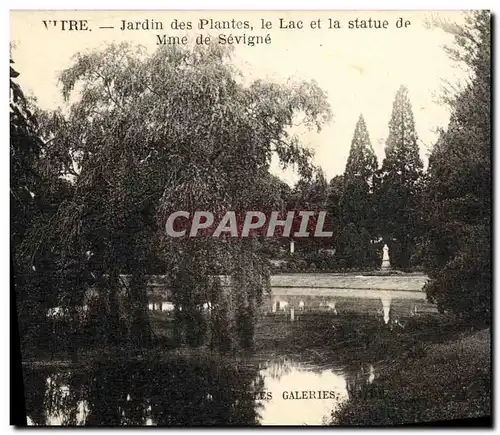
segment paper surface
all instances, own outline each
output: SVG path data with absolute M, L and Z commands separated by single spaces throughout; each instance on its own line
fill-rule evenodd
M 11 11 L 11 162 L 12 242 L 27 425 L 101 425 L 216 426 L 227 425 L 392 425 L 490 416 L 490 372 L 489 324 L 491 277 L 489 258 L 490 172 L 489 20 L 476 12 L 450 11 Z M 454 170 L 464 173 L 464 184 L 456 181 Z M 450 370 L 457 376 L 446 383 Z M 459 52 L 459 60 L 446 47 Z

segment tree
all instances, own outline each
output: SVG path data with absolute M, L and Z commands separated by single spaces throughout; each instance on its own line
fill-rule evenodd
M 20 74 L 11 66 L 10 71 L 10 145 L 11 167 L 11 186 L 10 190 L 11 200 L 11 210 L 16 219 L 12 222 L 11 235 L 13 246 L 18 246 L 24 235 L 29 223 L 36 213 L 35 209 L 36 197 L 35 191 L 40 178 L 35 166 L 41 153 L 43 144 L 37 133 L 38 123 L 32 112 L 30 105 L 18 83 L 14 81 Z M 10 59 L 11 64 L 15 63 Z
M 41 345 L 47 337 L 46 311 L 57 298 L 56 272 L 57 268 L 52 261 L 56 253 L 53 245 L 46 243 L 47 234 L 43 231 L 54 215 L 59 203 L 70 193 L 70 188 L 64 180 L 58 179 L 49 184 L 43 167 L 44 143 L 40 134 L 39 120 L 36 115 L 37 109 L 33 102 L 27 98 L 19 85 L 15 80 L 20 74 L 11 65 L 10 70 L 10 153 L 11 167 L 10 196 L 11 218 L 11 253 L 14 270 L 15 300 L 17 308 L 23 352 L 29 349 L 24 345 Z
M 378 203 L 378 215 L 379 227 L 385 241 L 391 249 L 391 262 L 395 267 L 406 268 L 410 266 L 412 256 L 419 233 L 419 193 L 423 169 L 423 164 L 420 158 L 412 110 L 407 88 L 402 85 L 396 95 L 389 124 L 389 134 L 386 142 L 385 157 L 379 174 Z
M 321 168 L 313 168 L 312 177 L 302 177 L 296 184 L 292 190 L 288 199 L 288 204 L 287 211 L 295 211 L 295 216 L 291 232 L 292 234 L 299 231 L 301 224 L 302 218 L 299 214 L 300 211 L 309 211 L 314 213 L 308 219 L 308 226 L 306 231 L 310 233 L 310 237 L 304 238 L 298 237 L 294 238 L 296 252 L 295 257 L 311 254 L 315 254 L 323 247 L 331 247 L 331 238 L 313 238 L 315 230 L 319 212 L 325 212 L 326 208 L 328 193 L 328 184 L 324 173 Z M 326 222 L 324 228 L 329 232 L 328 222 Z
M 326 204 L 326 208 L 328 215 L 328 222 L 329 228 L 331 228 L 333 232 L 330 249 L 334 249 L 337 251 L 338 240 L 342 232 L 342 228 L 340 206 L 343 191 L 344 181 L 344 175 L 337 175 L 330 180 L 328 187 L 328 192 Z
M 291 191 L 288 199 L 287 210 L 294 210 L 298 211 L 302 210 L 319 211 L 323 211 L 326 204 L 328 192 L 328 184 L 323 171 L 321 168 L 314 168 L 311 177 L 301 178 L 296 184 Z
M 185 210 L 192 214 L 198 210 L 211 210 L 218 219 L 231 209 L 237 213 L 268 207 L 271 200 L 260 193 L 267 182 L 271 157 L 275 152 L 283 165 L 296 164 L 301 174 L 306 176 L 311 173 L 310 154 L 288 130 L 298 117 L 308 126 L 320 128 L 330 115 L 325 94 L 313 83 L 298 83 L 291 87 L 257 81 L 246 87 L 237 80 L 238 73 L 230 63 L 230 52 L 219 45 L 191 49 L 175 46 L 161 47 L 152 56 L 124 44 L 109 46 L 103 50 L 77 56 L 73 65 L 61 74 L 63 96 L 68 97 L 78 83 L 81 87 L 80 99 L 70 107 L 69 117 L 54 114 L 51 148 L 54 154 L 63 153 L 78 169 L 75 173 L 75 195 L 59 214 L 57 229 L 69 242 L 71 253 L 78 256 L 90 251 L 96 274 L 107 280 L 110 326 L 108 331 L 119 331 L 120 322 L 117 298 L 120 286 L 119 278 L 122 273 L 137 275 L 135 290 L 130 288 L 133 300 L 144 301 L 145 284 L 143 278 L 157 262 L 168 276 L 176 307 L 175 314 L 179 339 L 195 345 L 205 330 L 200 317 L 206 303 L 211 307 L 207 331 L 218 347 L 229 348 L 247 340 L 245 325 L 251 324 L 263 292 L 268 286 L 268 263 L 259 254 L 259 240 L 230 238 L 168 238 L 164 230 L 166 219 L 174 211 Z M 216 275 L 227 274 L 232 280 L 232 288 L 222 286 Z M 146 310 L 145 302 L 140 302 L 141 309 Z
M 448 310 L 467 320 L 482 323 L 489 323 L 491 314 L 491 129 L 490 123 L 491 97 L 490 77 L 491 59 L 491 40 L 490 13 L 486 11 L 476 11 L 467 15 L 465 27 L 440 25 L 455 36 L 455 48 L 447 50 L 455 61 L 465 63 L 471 73 L 471 78 L 464 89 L 449 101 L 451 105 L 451 115 L 448 129 L 442 131 L 429 159 L 429 168 L 423 204 L 427 216 L 422 253 L 425 270 L 431 279 L 426 288 L 428 298 L 437 304 L 441 311 Z
M 344 174 L 344 181 L 346 185 L 354 182 L 359 179 L 362 179 L 366 184 L 371 185 L 373 181 L 374 173 L 377 168 L 377 160 L 370 141 L 369 135 L 363 115 L 361 113 L 356 124 L 356 125 Z
M 258 202 L 268 205 L 259 211 L 265 212 L 268 218 L 273 211 L 277 211 L 284 216 L 289 209 L 288 206 L 291 198 L 292 190 L 288 184 L 279 178 L 269 173 L 263 177 L 260 193 L 261 198 Z M 260 237 L 261 245 L 261 254 L 270 259 L 280 258 L 289 250 L 289 240 L 283 237 L 265 237 Z M 275 233 L 279 232 L 279 226 Z
M 29 108 L 29 104 L 20 86 L 14 80 L 20 75 L 11 65 L 10 70 L 10 142 L 11 176 L 10 195 L 11 221 L 11 254 L 14 268 L 16 295 L 21 341 L 25 337 L 29 324 L 28 319 L 30 308 L 34 315 L 42 313 L 36 305 L 36 290 L 32 278 L 33 272 L 32 267 L 23 250 L 23 241 L 30 226 L 37 216 L 37 210 L 34 193 L 38 180 L 38 175 L 36 171 L 36 163 L 41 151 L 41 142 L 36 133 L 37 122 Z M 10 63 L 14 64 L 11 58 Z
M 345 267 L 366 267 L 372 263 L 372 242 L 375 238 L 374 205 L 374 180 L 377 169 L 377 160 L 370 141 L 369 134 L 363 116 L 359 116 L 354 133 L 343 179 L 344 183 L 340 203 L 340 215 L 343 233 L 340 237 L 339 254 Z

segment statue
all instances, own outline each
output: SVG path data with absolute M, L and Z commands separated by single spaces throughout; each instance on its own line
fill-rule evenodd
M 387 245 L 385 244 L 383 248 L 383 257 L 382 261 L 381 270 L 390 270 L 391 267 L 390 262 L 389 253 L 389 249 Z

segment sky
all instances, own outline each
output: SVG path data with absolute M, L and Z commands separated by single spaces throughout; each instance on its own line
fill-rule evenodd
M 452 44 L 452 37 L 439 29 L 425 26 L 430 13 L 415 11 L 253 11 L 215 12 L 199 11 L 13 11 L 11 15 L 11 42 L 14 46 L 12 53 L 19 76 L 18 80 L 25 92 L 36 97 L 39 106 L 45 109 L 54 109 L 63 103 L 57 80 L 59 73 L 70 65 L 72 57 L 76 52 L 101 48 L 105 43 L 127 41 L 145 46 L 151 51 L 156 49 L 156 33 L 172 36 L 187 36 L 191 42 L 198 34 L 271 35 L 271 44 L 252 46 L 242 45 L 235 47 L 233 61 L 242 72 L 245 80 L 264 79 L 284 84 L 288 80 L 315 80 L 327 94 L 333 117 L 331 122 L 319 132 L 295 128 L 304 145 L 314 150 L 314 163 L 322 167 L 328 180 L 344 171 L 355 126 L 360 113 L 364 116 L 374 150 L 381 165 L 392 106 L 396 92 L 402 84 L 408 88 L 413 109 L 421 156 L 425 163 L 429 152 L 437 137 L 436 129 L 448 125 L 449 109 L 438 101 L 444 82 L 463 83 L 468 73 L 448 58 L 442 46 Z M 216 20 L 248 20 L 255 30 L 234 30 L 200 31 L 196 26 L 200 18 L 212 18 Z M 42 20 L 60 20 L 64 19 L 87 19 L 90 31 L 62 31 L 50 26 L 47 30 Z M 145 30 L 120 31 L 121 20 L 142 21 L 146 19 L 161 21 L 164 25 L 163 31 Z M 388 29 L 348 29 L 348 21 L 356 19 L 388 20 Z M 433 11 L 433 16 L 460 23 L 464 19 L 460 11 Z M 182 21 L 192 21 L 194 29 L 190 31 L 172 31 L 168 24 L 175 18 Z M 273 161 L 272 170 L 292 185 L 299 178 L 291 168 L 282 172 Z M 285 23 L 303 21 L 303 29 L 279 28 L 280 17 Z M 327 29 L 328 18 L 339 21 L 342 29 Z M 273 22 L 272 30 L 260 29 L 261 18 Z M 412 23 L 405 28 L 396 28 L 395 24 L 399 17 Z M 309 22 L 321 20 L 321 29 L 312 29 Z M 98 29 L 102 26 L 114 26 L 114 29 Z

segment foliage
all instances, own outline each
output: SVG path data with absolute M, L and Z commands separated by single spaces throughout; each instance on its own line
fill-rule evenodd
M 402 85 L 396 95 L 389 124 L 389 134 L 386 142 L 385 157 L 380 170 L 377 185 L 377 212 L 380 231 L 391 252 L 391 264 L 396 267 L 404 269 L 410 266 L 411 257 L 414 252 L 420 226 L 419 197 L 423 167 L 419 154 L 413 114 L 407 88 Z
M 77 97 L 66 116 L 59 112 L 44 115 L 45 135 L 51 139 L 47 154 L 54 157 L 50 171 L 61 172 L 73 179 L 75 194 L 59 208 L 54 228 L 65 243 L 64 258 L 74 258 L 81 267 L 77 273 L 81 286 L 96 285 L 107 307 L 107 335 L 110 340 L 117 341 L 121 332 L 118 298 L 120 274 L 133 274 L 127 292 L 136 307 L 134 325 L 127 328 L 138 342 L 147 342 L 147 320 L 144 276 L 153 273 L 167 274 L 174 298 L 179 341 L 194 345 L 201 343 L 206 332 L 224 350 L 251 341 L 251 326 L 256 307 L 267 285 L 269 271 L 258 240 L 168 238 L 164 231 L 165 220 L 174 211 L 209 210 L 219 219 L 228 210 L 267 210 L 283 207 L 282 186 L 269 176 L 270 157 L 275 153 L 283 165 L 295 165 L 303 177 L 311 177 L 310 152 L 301 146 L 297 137 L 288 133 L 289 127 L 299 119 L 307 126 L 319 128 L 330 116 L 326 97 L 316 84 L 307 82 L 286 86 L 260 81 L 244 86 L 230 61 L 230 52 L 218 46 L 196 47 L 192 50 L 175 46 L 161 47 L 153 55 L 121 43 L 90 53 L 77 55 L 72 66 L 60 74 L 64 98 Z M 231 276 L 232 290 L 222 286 L 214 277 L 220 274 Z M 211 313 L 207 326 L 202 316 L 203 304 L 211 304 Z M 81 272 L 91 269 L 95 279 L 82 276 Z M 227 334 L 225 339 L 216 338 L 217 333 Z
M 328 214 L 328 226 L 333 230 L 333 235 L 330 248 L 336 250 L 339 238 L 342 232 L 343 228 L 341 220 L 340 203 L 342 195 L 344 183 L 343 175 L 337 175 L 330 180 L 328 187 L 328 193 L 326 203 L 326 210 Z
M 342 225 L 338 243 L 338 253 L 342 264 L 346 267 L 365 267 L 374 263 L 374 253 L 372 243 L 376 238 L 376 230 L 374 209 L 375 205 L 373 188 L 377 169 L 377 160 L 373 150 L 364 118 L 361 114 L 356 125 L 343 178 L 343 187 L 339 205 L 340 209 L 340 218 Z
M 429 299 L 437 303 L 441 310 L 449 310 L 462 317 L 480 322 L 489 322 L 491 314 L 491 136 L 490 116 L 491 104 L 490 87 L 491 79 L 490 72 L 491 52 L 490 14 L 486 11 L 469 13 L 465 27 L 445 27 L 446 31 L 453 31 L 457 48 L 448 50 L 457 61 L 465 62 L 473 75 L 465 89 L 451 101 L 452 114 L 447 130 L 442 132 L 429 160 L 429 167 L 423 205 L 426 213 L 426 230 L 421 253 L 426 271 L 431 280 L 426 288 Z
M 294 222 L 292 226 L 292 232 L 298 232 L 301 224 L 302 219 L 297 212 L 302 211 L 313 212 L 308 221 L 309 224 L 306 231 L 310 233 L 310 237 L 304 238 L 294 237 L 295 249 L 299 252 L 304 252 L 313 253 L 323 248 L 332 248 L 332 238 L 320 238 L 313 237 L 315 232 L 318 221 L 319 212 L 326 211 L 326 206 L 328 195 L 328 184 L 324 173 L 321 168 L 314 168 L 312 177 L 309 179 L 303 178 L 296 184 L 291 192 L 287 203 L 288 207 L 288 211 L 295 211 L 296 213 Z M 329 217 L 327 214 L 323 228 L 324 231 L 332 231 L 332 221 L 328 221 Z
M 11 253 L 14 270 L 15 299 L 17 304 L 21 342 L 39 342 L 48 333 L 45 315 L 47 308 L 53 306 L 58 297 L 57 274 L 57 265 L 55 261 L 58 254 L 53 244 L 44 242 L 48 239 L 45 229 L 50 225 L 59 205 L 71 192 L 71 188 L 66 181 L 57 178 L 49 181 L 44 171 L 45 147 L 42 139 L 37 109 L 33 102 L 26 98 L 20 86 L 15 80 L 19 74 L 11 65 L 10 70 L 10 159 L 11 167 L 10 196 L 11 218 Z
M 349 400 L 332 413 L 332 424 L 345 426 L 358 425 L 383 426 L 406 424 L 488 416 L 491 412 L 491 373 L 490 330 L 483 330 L 467 337 L 445 344 L 431 344 L 419 353 L 410 355 L 406 353 L 391 364 L 374 383 L 365 385 L 368 394 L 350 394 Z

